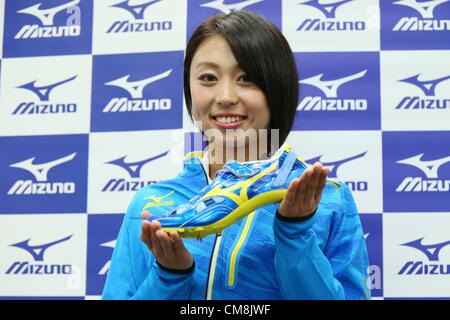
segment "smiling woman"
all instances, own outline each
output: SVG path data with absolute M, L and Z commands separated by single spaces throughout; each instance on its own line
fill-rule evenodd
M 203 22 L 192 35 L 187 46 L 184 67 L 184 93 L 189 114 L 209 142 L 206 152 L 192 152 L 185 157 L 184 170 L 175 178 L 145 186 L 136 194 L 128 209 L 116 244 L 103 294 L 104 299 L 363 299 L 371 298 L 367 286 L 368 259 L 360 220 L 350 191 L 345 184 L 326 182 L 328 170 L 319 163 L 309 166 L 285 142 L 294 120 L 298 97 L 298 74 L 292 52 L 284 36 L 273 24 L 257 14 L 244 11 L 236 11 L 229 14 L 216 15 Z M 165 205 L 153 205 L 156 201 L 164 198 Z M 244 159 L 240 163 L 238 155 L 243 149 Z M 249 152 L 255 144 L 257 152 Z M 204 237 L 201 242 L 194 237 Z M 219 153 L 226 158 L 220 160 Z
M 187 46 L 184 67 L 184 88 L 186 104 L 189 113 L 195 121 L 201 121 L 202 129 L 218 128 L 223 130 L 240 128 L 244 130 L 253 129 L 268 129 L 267 150 L 274 151 L 284 142 L 292 126 L 298 101 L 298 76 L 295 60 L 288 43 L 282 34 L 272 23 L 257 15 L 248 13 L 239 15 L 229 15 L 225 18 L 221 15 L 217 15 L 207 20 L 196 29 Z M 270 129 L 276 129 L 279 136 L 276 140 L 271 142 Z
M 214 153 L 210 153 L 210 163 L 223 164 L 234 156 L 226 147 L 234 149 L 235 145 L 250 144 L 258 145 L 258 134 L 250 135 L 251 131 L 258 132 L 263 129 L 267 129 L 269 125 L 270 113 L 266 98 L 263 92 L 239 66 L 233 55 L 227 42 L 222 36 L 216 35 L 205 40 L 198 48 L 192 62 L 189 82 L 192 100 L 191 115 L 197 124 L 205 134 L 209 142 L 214 144 L 214 149 L 224 149 L 225 159 L 217 159 Z M 248 156 L 245 160 L 256 160 L 260 155 L 247 152 Z M 239 135 L 225 133 L 241 128 L 243 134 Z M 257 138 L 240 141 L 239 137 L 252 137 Z M 219 51 L 222 55 L 216 55 Z M 216 173 L 212 172 L 211 177 Z

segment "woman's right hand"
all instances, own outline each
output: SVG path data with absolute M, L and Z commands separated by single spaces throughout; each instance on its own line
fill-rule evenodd
M 141 214 L 143 221 L 142 225 L 141 240 L 144 242 L 160 264 L 166 268 L 178 270 L 186 270 L 193 266 L 193 258 L 190 253 L 185 247 L 178 232 L 172 230 L 169 235 L 164 231 L 162 229 L 159 221 L 155 220 L 151 222 L 147 220 L 151 213 L 145 210 L 141 212 Z

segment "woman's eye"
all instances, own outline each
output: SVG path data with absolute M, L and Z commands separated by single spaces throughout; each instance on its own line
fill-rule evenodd
M 199 80 L 208 82 L 215 81 L 216 79 L 216 77 L 214 75 L 210 74 L 204 74 L 199 77 Z
M 253 82 L 253 81 L 249 75 L 245 74 L 244 74 L 239 77 L 239 81 L 248 82 Z

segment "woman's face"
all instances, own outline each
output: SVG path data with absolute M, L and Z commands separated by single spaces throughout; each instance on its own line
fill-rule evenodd
M 204 41 L 198 48 L 193 57 L 190 72 L 190 83 L 192 102 L 192 114 L 195 121 L 200 122 L 201 128 L 210 139 L 212 137 L 207 131 L 219 133 L 219 137 L 214 134 L 214 143 L 221 141 L 240 145 L 239 138 L 242 134 L 239 129 L 243 129 L 247 136 L 252 137 L 251 131 L 258 135 L 260 129 L 267 129 L 269 125 L 270 114 L 265 95 L 251 80 L 239 66 L 226 40 L 222 36 L 216 35 Z M 257 142 L 250 138 L 251 143 Z

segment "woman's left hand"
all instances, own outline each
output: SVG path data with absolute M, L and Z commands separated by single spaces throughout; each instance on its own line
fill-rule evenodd
M 323 189 L 325 186 L 329 170 L 317 161 L 313 166 L 307 168 L 300 177 L 293 180 L 289 186 L 286 195 L 279 206 L 278 211 L 281 216 L 292 218 L 298 218 L 305 217 L 312 214 L 317 208 L 320 201 Z

